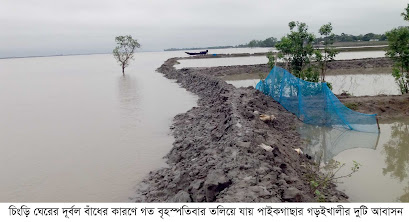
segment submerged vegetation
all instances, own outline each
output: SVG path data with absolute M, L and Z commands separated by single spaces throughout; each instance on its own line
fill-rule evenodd
M 338 183 L 339 180 L 343 178 L 350 177 L 359 170 L 360 166 L 362 165 L 355 161 L 354 161 L 349 173 L 342 175 L 337 174 L 346 164 L 338 161 L 332 160 L 324 165 L 321 161 L 321 157 L 316 162 L 310 163 L 312 162 L 305 162 L 304 166 L 307 170 L 306 178 L 310 183 L 310 190 L 315 197 L 317 201 L 322 202 L 329 201 L 323 193 L 324 190 L 329 188 L 330 185 Z

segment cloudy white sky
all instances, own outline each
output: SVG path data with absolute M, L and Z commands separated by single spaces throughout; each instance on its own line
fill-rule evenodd
M 138 39 L 142 46 L 141 51 L 157 51 L 173 47 L 192 47 L 242 44 L 254 39 L 263 39 L 273 36 L 279 38 L 288 32 L 288 22 L 293 20 L 307 23 L 311 32 L 317 33 L 318 27 L 328 22 L 332 22 L 335 33 L 339 34 L 343 32 L 350 34 L 383 33 L 395 27 L 408 24 L 400 16 L 408 2 L 405 0 L 0 0 L 0 57 L 84 53 L 110 52 L 114 46 L 114 37 L 118 35 L 125 35 L 129 34 Z

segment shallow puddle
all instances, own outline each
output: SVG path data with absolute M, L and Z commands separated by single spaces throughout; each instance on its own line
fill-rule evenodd
M 332 91 L 335 94 L 340 94 L 344 92 L 348 92 L 354 96 L 363 96 L 367 95 L 369 96 L 382 94 L 389 95 L 401 95 L 399 87 L 396 83 L 394 77 L 390 74 L 355 74 L 351 75 L 345 74 L 347 75 L 330 75 L 326 76 L 326 81 L 331 83 L 333 88 Z

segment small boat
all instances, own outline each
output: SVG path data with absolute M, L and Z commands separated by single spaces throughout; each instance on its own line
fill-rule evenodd
M 204 51 L 202 51 L 197 53 L 195 52 L 185 52 L 186 54 L 191 55 L 204 55 L 208 53 L 208 50 Z

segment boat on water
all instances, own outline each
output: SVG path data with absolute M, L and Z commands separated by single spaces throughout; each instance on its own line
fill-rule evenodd
M 208 52 L 208 50 L 204 51 L 198 52 L 185 52 L 186 54 L 191 55 L 206 55 Z

